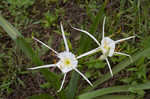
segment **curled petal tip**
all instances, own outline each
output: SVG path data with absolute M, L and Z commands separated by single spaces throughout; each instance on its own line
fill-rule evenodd
M 60 21 L 60 25 L 62 25 L 62 21 Z
M 113 77 L 113 74 L 110 75 Z
M 104 16 L 104 19 L 106 19 L 106 16 Z
M 92 82 L 90 85 L 93 87 L 93 86 Z
M 65 81 L 66 75 L 66 74 L 65 72 L 63 80 L 61 84 L 61 85 L 60 89 L 56 92 L 60 92 L 62 89 Z
M 133 35 L 135 36 L 131 36 L 128 38 L 135 38 L 137 36 Z
M 58 94 L 61 90 L 57 90 Z
M 27 70 L 33 70 L 33 68 L 27 68 Z

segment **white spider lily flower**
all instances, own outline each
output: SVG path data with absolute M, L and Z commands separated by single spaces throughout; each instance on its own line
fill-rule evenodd
M 115 48 L 115 42 L 111 39 L 108 37 L 104 37 L 101 42 L 101 49 L 103 53 L 103 55 L 109 56 L 109 57 L 113 56 L 113 55 Z
M 47 45 L 41 41 L 33 37 L 33 39 L 40 43 L 54 52 L 59 59 L 59 61 L 55 64 L 51 64 L 40 66 L 35 67 L 31 68 L 28 69 L 32 69 L 33 71 L 33 69 L 46 68 L 53 67 L 57 67 L 61 70 L 64 75 L 60 88 L 57 92 L 60 92 L 61 91 L 64 84 L 65 78 L 66 78 L 66 74 L 70 71 L 74 70 L 78 73 L 92 86 L 93 86 L 91 82 L 77 69 L 78 63 L 78 59 L 91 54 L 92 53 L 96 51 L 94 50 L 90 51 L 85 53 L 81 55 L 76 57 L 73 53 L 69 51 L 69 49 L 66 38 L 64 33 L 64 29 L 63 28 L 62 23 L 60 23 L 62 34 L 65 46 L 66 51 L 62 52 L 59 53 Z
M 113 76 L 112 70 L 110 64 L 108 60 L 108 56 L 111 57 L 115 54 L 127 56 L 131 59 L 132 62 L 132 59 L 130 55 L 123 53 L 119 52 L 115 52 L 115 48 L 116 44 L 120 43 L 120 42 L 136 37 L 134 36 L 133 36 L 126 38 L 115 41 L 108 37 L 105 37 L 104 32 L 105 34 L 104 29 L 106 17 L 104 17 L 103 24 L 102 36 L 101 45 L 96 38 L 92 35 L 86 31 L 81 29 L 76 28 L 71 26 L 73 29 L 77 30 L 86 34 L 89 36 L 97 43 L 98 47 L 99 48 L 94 49 L 91 54 L 97 52 L 101 50 L 103 54 L 100 58 L 101 59 L 105 59 L 108 65 L 111 75 Z

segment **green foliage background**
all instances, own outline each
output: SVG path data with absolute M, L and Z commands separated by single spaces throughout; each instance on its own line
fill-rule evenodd
M 78 0 L 74 1 L 64 0 L 61 1 L 57 0 L 23 0 L 22 2 L 19 0 L 2 0 L 0 3 L 0 43 L 1 47 L 0 52 L 0 98 L 9 99 L 10 97 L 24 99 L 28 98 L 31 99 L 72 99 L 76 98 L 83 99 L 94 99 L 92 98 L 106 99 L 110 97 L 116 99 L 122 99 L 126 97 L 130 99 L 144 99 L 149 93 L 149 88 L 150 84 L 149 77 L 150 42 L 150 22 L 149 7 L 150 1 L 148 0 L 82 0 L 84 1 Z M 38 44 L 31 39 L 33 35 L 60 52 L 64 50 L 59 23 L 62 20 L 70 48 L 77 56 L 85 52 L 93 49 L 97 47 L 93 40 L 84 34 L 72 29 L 69 24 L 75 27 L 81 28 L 89 32 L 93 35 L 101 42 L 102 24 L 104 16 L 107 16 L 106 24 L 105 26 L 106 36 L 110 36 L 112 39 L 116 40 L 134 35 L 136 36 L 136 38 L 117 45 L 116 50 L 119 51 L 130 54 L 132 56 L 133 62 L 131 63 L 127 56 L 114 56 L 109 59 L 115 75 L 112 79 L 109 72 L 106 62 L 98 59 L 98 57 L 103 53 L 99 53 L 81 59 L 79 62 L 79 68 L 93 83 L 95 87 L 91 87 L 84 81 L 80 77 L 76 72 L 71 72 L 66 81 L 64 89 L 59 93 L 56 92 L 60 87 L 62 75 L 58 70 L 42 69 L 35 71 L 29 71 L 27 68 L 56 62 L 57 60 L 53 55 L 53 53 L 46 48 Z M 28 87 L 32 89 L 28 91 Z M 31 86 L 28 85 L 29 82 Z

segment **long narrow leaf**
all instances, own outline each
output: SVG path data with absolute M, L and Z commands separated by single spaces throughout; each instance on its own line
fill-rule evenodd
M 101 5 L 101 9 L 100 7 L 99 11 L 96 16 L 95 19 L 94 18 L 91 26 L 89 30 L 89 34 L 90 33 L 94 35 L 97 29 L 99 24 L 102 20 L 104 15 L 104 9 L 106 5 L 106 2 L 105 2 Z M 91 43 L 93 43 L 92 40 L 89 39 L 89 37 L 83 35 L 80 42 L 80 47 L 79 52 L 82 53 L 87 51 L 90 50 L 93 44 Z
M 93 87 L 88 87 L 82 91 L 84 92 L 92 90 L 98 86 L 99 85 L 111 78 L 109 71 L 107 74 L 106 74 L 101 78 L 96 81 L 95 82 Z M 123 61 L 116 66 L 112 69 L 114 75 L 115 74 L 116 74 L 121 71 L 121 70 L 125 68 L 131 64 L 131 62 L 127 57 L 127 59 Z M 150 48 L 149 48 L 147 49 L 146 49 L 143 51 L 142 52 L 140 51 L 133 55 L 132 60 L 133 58 L 133 63 L 142 57 L 145 57 L 150 56 L 149 52 L 150 54 Z
M 74 71 L 75 72 L 72 72 L 71 80 L 70 80 L 68 88 L 66 89 L 66 93 L 67 99 L 74 99 L 77 88 L 78 84 L 79 74 Z
M 43 64 L 43 60 L 42 62 L 39 57 L 35 54 L 30 44 L 25 41 L 25 40 L 19 31 L 13 27 L 10 23 L 3 18 L 1 14 L 0 15 L 0 25 L 8 34 L 16 43 L 19 48 L 29 57 L 34 64 L 38 66 Z M 60 80 L 58 76 L 59 75 L 55 75 L 57 74 L 51 72 L 47 69 L 40 69 L 40 71 L 46 79 L 46 80 L 50 82 L 53 87 L 57 90 L 59 89 L 60 85 Z M 63 91 L 58 94 L 62 97 L 64 97 L 64 95 Z
M 143 90 L 150 89 L 150 82 L 147 82 L 147 83 L 136 85 L 135 86 L 131 85 L 116 86 L 114 87 L 105 88 L 90 92 L 85 93 L 80 95 L 79 98 L 80 99 L 92 99 L 96 97 L 108 94 L 118 92 L 129 92 L 135 90 L 133 91 L 139 90 Z
M 17 31 L 19 30 L 17 30 L 9 23 L 1 16 L 1 13 L 0 16 L 0 27 L 1 25 L 4 29 L 13 40 L 17 39 L 17 37 L 21 37 L 21 34 Z
M 104 96 L 98 97 L 98 99 L 136 99 L 134 95 L 106 95 Z
M 48 94 L 41 94 L 39 95 L 34 95 L 29 97 L 28 99 L 56 99 L 54 97 Z
M 90 31 L 88 31 L 92 34 L 94 34 L 96 31 L 100 22 L 102 22 L 103 18 L 105 15 L 104 10 L 106 5 L 106 1 L 108 1 L 106 0 L 105 1 L 101 6 L 101 8 L 100 8 L 98 13 L 95 18 L 94 20 L 93 18 L 93 23 L 90 28 Z
M 73 72 L 71 77 L 72 77 L 69 83 L 69 88 L 67 90 L 67 98 L 70 99 L 74 99 L 75 93 L 76 93 L 77 85 L 79 77 L 79 75 L 75 72 Z M 97 14 L 89 31 L 91 32 L 89 33 L 95 33 L 97 29 L 99 23 L 102 18 L 102 13 L 103 15 L 104 11 L 105 4 L 102 4 L 102 6 L 98 13 Z M 89 41 L 89 38 L 85 36 L 82 36 L 80 43 L 81 41 L 80 46 L 80 48 L 78 50 L 79 54 L 80 54 L 89 50 L 91 45 L 91 41 Z

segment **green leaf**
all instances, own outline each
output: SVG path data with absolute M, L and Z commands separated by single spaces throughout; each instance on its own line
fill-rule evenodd
M 40 66 L 38 65 L 43 65 L 43 61 L 41 61 L 39 57 L 36 55 L 31 46 L 29 43 L 27 43 L 23 37 L 19 31 L 18 33 L 18 30 L 14 28 L 11 24 L 4 19 L 0 13 L 0 25 L 16 43 L 19 48 L 28 56 L 35 65 Z M 48 82 L 50 82 L 50 83 L 53 87 L 54 88 L 57 90 L 59 89 L 60 85 L 60 79 L 58 75 L 52 72 L 51 72 L 47 69 L 40 69 L 40 71 Z M 61 97 L 65 97 L 64 93 L 62 90 L 61 92 L 57 94 Z
M 56 99 L 54 97 L 48 94 L 41 94 L 39 95 L 34 95 L 29 97 L 28 99 Z
M 44 89 L 49 88 L 50 88 L 50 83 L 48 81 L 47 83 L 41 84 L 40 87 Z
M 92 34 L 94 34 L 96 31 L 100 22 L 103 20 L 104 14 L 105 16 L 104 10 L 106 6 L 106 2 L 108 0 L 104 0 L 106 1 L 100 6 L 102 7 L 100 8 L 98 13 L 95 18 L 94 20 L 93 18 L 93 24 L 92 24 L 89 32 Z
M 93 23 L 90 28 L 89 31 L 89 33 L 94 34 L 96 31 L 100 22 L 102 21 L 104 12 L 104 9 L 106 5 L 106 2 L 104 2 L 99 10 L 99 11 L 96 16 L 94 20 L 93 18 L 93 22 L 91 23 Z M 89 37 L 83 35 L 82 37 L 81 35 L 81 39 L 80 43 L 81 41 L 80 46 L 79 52 L 82 53 L 86 51 L 90 50 L 90 49 L 93 44 L 91 43 L 93 43 L 92 40 L 89 40 Z
M 148 48 L 149 48 L 150 44 L 149 41 L 150 43 L 150 36 L 148 36 L 144 37 L 141 41 L 141 45 L 140 43 L 141 47 Z
M 128 58 L 125 59 L 125 60 L 120 63 L 112 69 L 114 75 L 115 74 L 116 74 L 131 64 L 131 60 Z M 94 86 L 92 87 L 88 87 L 82 91 L 84 92 L 88 90 L 89 91 L 95 88 L 99 85 L 111 78 L 111 76 L 109 72 L 103 76 L 104 77 L 97 80 L 94 82 Z M 149 56 L 150 50 L 150 48 L 145 49 L 144 51 L 140 51 L 134 54 L 132 58 L 133 62 L 133 63 L 140 59 L 141 57 L 145 57 Z
M 21 37 L 21 34 L 17 31 L 19 30 L 17 30 L 8 22 L 1 16 L 1 13 L 0 16 L 0 26 L 4 27 L 3 28 L 13 40 L 17 39 L 17 37 Z
M 75 71 L 73 74 L 72 72 L 72 77 L 69 83 L 69 87 L 67 91 L 67 98 L 70 99 L 74 99 L 75 93 L 76 93 L 78 78 L 79 80 L 79 76 Z M 81 41 L 80 45 L 79 43 L 80 47 L 78 50 L 79 53 L 77 54 L 80 54 L 84 52 L 88 51 L 88 49 L 89 49 L 91 45 L 91 41 L 89 41 L 89 38 L 85 36 L 82 36 L 80 43 Z M 99 22 L 102 18 L 101 16 L 104 11 L 105 4 L 103 5 L 102 6 L 102 7 L 99 11 L 95 19 L 95 20 L 92 25 L 90 31 L 90 33 L 95 33 L 98 26 Z
M 72 72 L 71 80 L 70 80 L 68 88 L 66 89 L 66 93 L 67 99 L 74 99 L 77 88 L 78 85 L 79 75 L 78 73 L 74 71 L 75 72 Z
M 135 96 L 133 95 L 104 95 L 106 96 L 98 97 L 98 99 L 135 99 Z
M 98 69 L 106 67 L 105 66 L 104 62 L 100 61 L 102 60 L 96 59 L 96 60 L 93 58 L 88 61 L 84 63 L 89 65 L 87 66 L 90 68 L 95 68 Z
M 132 86 L 134 85 L 128 85 L 118 86 L 106 88 L 99 89 L 95 91 L 89 92 L 79 95 L 79 99 L 92 99 L 96 97 L 108 94 L 118 92 L 130 92 L 134 90 L 134 91 L 139 90 L 141 90 L 150 89 L 150 82 L 145 83 L 137 85 Z

